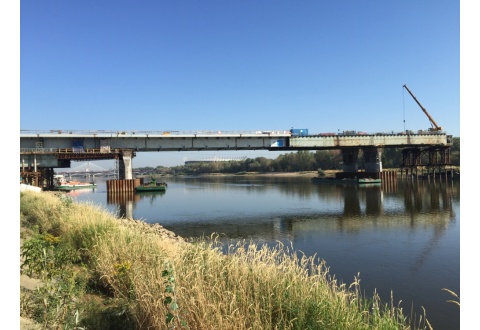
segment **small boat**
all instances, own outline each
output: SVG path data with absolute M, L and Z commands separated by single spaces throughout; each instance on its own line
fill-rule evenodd
M 361 178 L 359 179 L 358 180 L 358 184 L 381 184 L 382 180 L 381 179 L 365 178 Z
M 148 183 L 145 183 L 141 185 L 136 187 L 135 190 L 137 192 L 149 192 L 166 191 L 166 189 L 168 185 L 166 182 L 158 182 L 154 179 Z
M 94 183 L 85 182 L 77 181 L 68 181 L 62 176 L 64 175 L 58 175 L 56 176 L 55 177 L 54 186 L 54 190 L 68 191 L 82 189 L 91 189 L 96 188 L 97 185 Z
M 314 177 L 313 179 L 312 177 L 312 182 L 318 183 L 337 184 L 345 184 L 364 185 L 371 184 L 380 185 L 382 181 L 381 179 L 367 178 L 346 178 L 342 179 L 334 178 L 326 178 Z

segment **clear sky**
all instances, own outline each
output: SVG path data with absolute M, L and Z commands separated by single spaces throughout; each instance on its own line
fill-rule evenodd
M 57 129 L 68 130 L 187 131 L 206 130 L 223 131 L 308 129 L 310 133 L 333 132 L 352 130 L 373 133 L 377 132 L 427 129 L 431 126 L 427 117 L 402 86 L 406 84 L 438 124 L 455 137 L 460 135 L 460 1 L 411 0 L 335 1 L 151 1 L 38 0 L 20 2 L 21 101 L 20 122 L 21 129 L 44 130 Z M 203 158 L 220 153 L 137 154 L 133 166 L 183 164 L 183 158 Z M 240 152 L 234 156 L 279 156 L 270 152 Z

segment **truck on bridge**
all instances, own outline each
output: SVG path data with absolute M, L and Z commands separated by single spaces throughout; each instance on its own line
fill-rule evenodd
M 294 129 L 293 126 L 290 130 L 291 136 L 308 136 L 308 129 Z

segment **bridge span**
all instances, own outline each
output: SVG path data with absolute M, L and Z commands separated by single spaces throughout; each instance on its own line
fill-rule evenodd
M 370 134 L 352 131 L 345 131 L 341 133 L 324 133 L 308 135 L 308 130 L 289 130 L 245 131 L 129 131 L 72 131 L 58 130 L 42 131 L 20 130 L 20 167 L 23 172 L 38 172 L 38 168 L 47 169 L 70 167 L 71 160 L 84 161 L 106 159 L 116 159 L 120 161 L 120 179 L 132 179 L 132 160 L 138 152 L 187 151 L 224 151 L 247 150 L 291 151 L 302 150 L 341 150 L 343 158 L 343 170 L 345 175 L 358 174 L 358 151 L 363 150 L 366 175 L 371 176 L 382 171 L 381 154 L 383 148 L 403 148 L 404 167 L 415 167 L 421 165 L 422 155 L 428 154 L 431 166 L 440 166 L 449 165 L 452 136 L 440 131 L 420 131 L 416 133 L 409 131 L 398 133 L 380 133 Z
M 96 149 L 107 151 L 118 149 L 145 152 L 170 151 L 237 150 L 320 150 L 371 147 L 407 147 L 430 146 L 446 146 L 452 144 L 452 137 L 444 133 L 432 132 L 428 131 L 415 134 L 397 133 L 378 133 L 374 134 L 358 133 L 351 131 L 337 134 L 327 133 L 312 135 L 294 135 L 289 131 L 252 131 L 240 132 L 218 131 L 199 131 L 191 132 L 169 131 L 154 132 L 98 131 L 67 131 L 56 130 L 52 131 L 20 131 L 20 141 L 21 153 L 34 149 L 39 152 L 41 148 L 46 152 L 62 149 Z

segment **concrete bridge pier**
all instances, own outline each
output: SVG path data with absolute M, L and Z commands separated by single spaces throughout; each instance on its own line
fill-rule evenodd
M 364 162 L 365 172 L 369 172 L 378 173 L 382 172 L 382 164 L 381 159 L 382 149 L 376 148 L 364 148 L 363 150 L 364 158 Z
M 119 179 L 122 180 L 128 180 L 133 179 L 132 158 L 136 156 L 133 150 L 122 150 L 120 154 L 119 161 Z
M 349 173 L 358 171 L 358 155 L 359 149 L 357 148 L 352 148 L 350 149 L 346 149 L 342 150 L 343 170 L 343 172 L 349 172 Z
M 126 149 L 120 151 L 118 159 L 118 179 L 112 180 L 107 180 L 107 194 L 114 196 L 118 195 L 122 196 L 125 194 L 130 194 L 134 192 L 136 187 L 140 185 L 140 179 L 133 179 L 132 159 L 135 155 L 135 151 Z M 131 212 L 130 208 L 126 203 L 126 208 L 123 214 L 127 217 L 131 216 Z
M 364 162 L 364 170 L 360 172 L 358 169 L 358 155 L 360 148 L 351 148 L 342 150 L 343 168 L 343 172 L 339 172 L 335 175 L 338 179 L 351 178 L 373 178 L 377 179 L 380 178 L 382 171 L 382 164 L 381 160 L 382 148 L 369 147 L 371 148 L 365 147 L 367 148 L 362 148 L 363 152 Z

